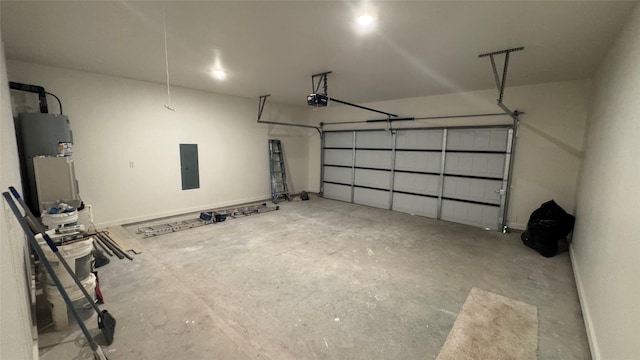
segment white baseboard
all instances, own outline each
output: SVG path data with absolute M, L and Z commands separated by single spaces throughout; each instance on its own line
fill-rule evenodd
M 124 218 L 95 224 L 96 228 L 100 229 L 105 227 L 136 223 L 141 222 L 158 219 L 166 217 L 177 216 L 192 213 L 208 210 L 216 209 L 235 206 L 242 204 L 270 201 L 270 195 L 265 195 L 257 197 L 241 199 L 229 202 L 224 202 L 211 204 L 204 206 L 199 206 L 195 207 L 178 209 L 129 218 Z
M 584 321 L 589 345 L 592 357 L 592 359 L 597 360 L 601 359 L 599 348 L 592 320 L 582 282 L 578 266 L 573 249 L 573 245 L 569 245 L 569 249 L 570 257 L 580 303 Z
M 514 229 L 523 231 L 527 229 L 526 228 L 527 224 L 516 223 L 514 222 L 510 222 L 508 223 L 509 227 Z

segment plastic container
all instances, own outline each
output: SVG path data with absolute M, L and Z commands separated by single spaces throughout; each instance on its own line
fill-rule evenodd
M 78 213 L 76 209 L 74 211 L 66 213 L 59 213 L 55 214 L 43 213 L 41 216 L 41 220 L 44 226 L 48 229 L 54 229 L 60 226 L 71 225 L 75 225 L 78 220 Z
M 72 314 L 68 309 L 63 297 L 55 285 L 47 285 L 45 289 L 47 299 L 50 304 L 52 317 L 54 324 L 54 328 L 59 331 L 65 330 L 72 324 L 76 323 L 75 319 Z M 91 322 L 91 318 L 95 317 L 96 313 L 92 306 L 79 288 L 75 285 L 65 289 L 71 300 L 73 306 L 78 313 L 81 319 L 85 322 Z M 81 281 L 82 284 L 91 297 L 95 302 L 95 293 L 96 279 L 94 275 L 90 273 L 88 277 Z
M 90 232 L 95 231 L 95 229 L 93 225 L 92 206 L 90 205 L 85 205 L 85 209 L 77 211 L 78 216 L 77 223 L 79 225 L 84 225 L 86 230 Z
M 71 243 L 66 245 L 58 246 L 58 250 L 78 279 L 85 279 L 91 274 L 92 268 L 93 257 L 91 253 L 93 249 L 93 237 L 88 239 Z M 76 286 L 74 281 L 65 268 L 60 262 L 58 258 L 49 247 L 39 234 L 37 238 L 46 258 L 50 263 L 56 274 L 65 288 L 69 287 Z M 49 275 L 47 275 L 47 284 L 54 285 L 53 281 Z

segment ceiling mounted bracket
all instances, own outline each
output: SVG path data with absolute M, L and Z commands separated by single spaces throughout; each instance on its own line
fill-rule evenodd
M 258 117 L 258 122 L 262 121 L 261 120 L 261 117 L 263 112 L 266 101 L 269 96 L 272 96 L 269 94 L 265 95 L 261 95 L 259 98 Z
M 524 50 L 524 47 L 518 47 L 478 55 L 478 58 L 487 57 L 487 55 L 490 59 L 493 73 L 499 97 L 498 96 L 497 102 L 498 106 L 502 108 L 506 112 L 510 114 L 514 120 L 517 118 L 518 114 L 522 114 L 522 112 L 515 111 L 511 111 L 508 107 L 503 104 L 504 93 L 506 82 L 510 57 L 510 53 L 518 51 Z M 505 58 L 503 67 L 502 72 L 502 77 L 499 75 L 494 56 L 500 55 L 504 54 Z
M 386 115 L 388 117 L 398 117 L 398 115 L 375 109 L 359 105 L 349 102 L 330 97 L 329 97 L 328 93 L 327 76 L 333 72 L 331 71 L 324 72 L 312 75 L 312 94 L 307 96 L 307 103 L 309 106 L 322 107 L 326 107 L 330 101 L 378 113 Z M 323 88 L 323 93 L 319 92 L 321 85 Z
M 329 72 L 325 72 L 317 74 L 312 75 L 312 93 L 317 94 L 319 94 L 319 89 L 322 84 L 323 87 L 323 92 L 320 94 L 327 95 L 328 93 L 327 76 L 333 72 L 331 71 L 327 71 Z

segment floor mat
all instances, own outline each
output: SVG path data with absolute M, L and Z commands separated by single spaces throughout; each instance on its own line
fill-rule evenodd
M 479 289 L 473 288 L 469 294 L 436 360 L 497 359 L 537 359 L 538 331 L 538 320 L 537 307 L 516 300 Z

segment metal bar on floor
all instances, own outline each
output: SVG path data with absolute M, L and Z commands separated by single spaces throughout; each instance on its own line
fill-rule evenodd
M 201 212 L 199 218 L 162 224 L 138 228 L 137 232 L 143 234 L 144 237 L 154 236 L 198 227 L 224 221 L 228 217 L 233 218 L 279 210 L 279 206 L 270 207 L 265 203 L 257 204 L 205 211 Z

